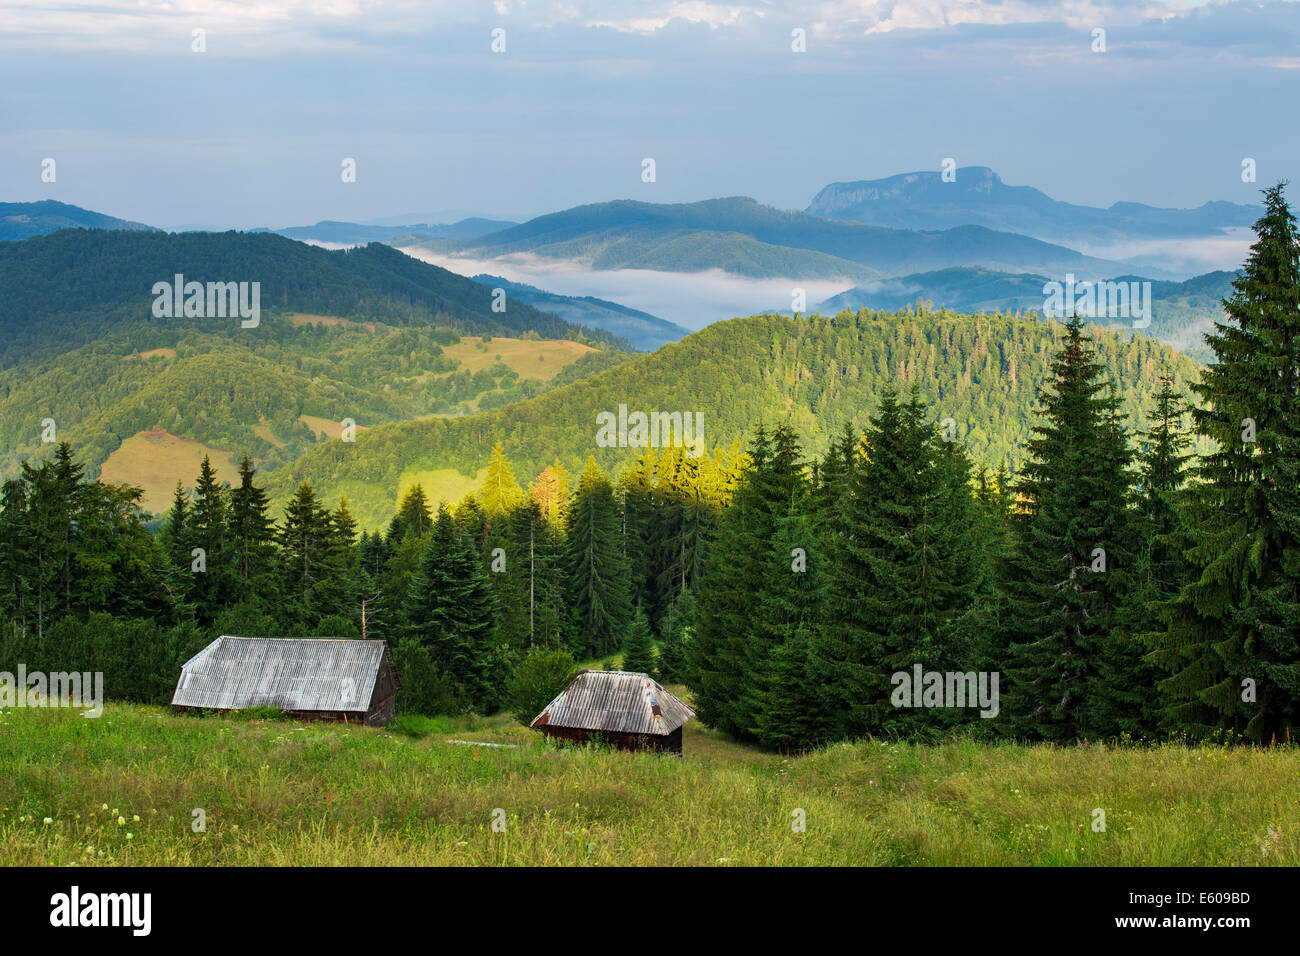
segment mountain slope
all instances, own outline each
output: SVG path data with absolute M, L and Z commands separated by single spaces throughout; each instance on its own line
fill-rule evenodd
M 1014 271 L 1073 272 L 1088 277 L 1120 271 L 1116 264 L 1034 239 L 974 226 L 924 232 L 832 221 L 798 211 L 782 211 L 741 197 L 680 204 L 654 204 L 627 200 L 582 206 L 537 218 L 515 227 L 470 240 L 432 242 L 429 249 L 487 259 L 521 253 L 579 262 L 595 269 L 639 268 L 666 271 L 698 271 L 715 267 L 746 276 L 859 279 L 917 272 L 962 265 Z
M 0 203 L 0 241 L 21 240 L 70 228 L 154 231 L 154 227 L 117 218 L 53 200 L 44 200 L 30 203 Z
M 1061 202 L 1030 186 L 1009 186 L 989 167 L 964 167 L 956 170 L 955 182 L 943 182 L 939 171 L 915 172 L 867 181 L 833 183 L 820 190 L 805 211 L 829 219 L 906 229 L 945 229 L 970 224 L 1054 240 L 1210 236 L 1225 228 L 1251 226 L 1260 214 L 1260 207 L 1226 202 L 1208 202 L 1195 209 L 1170 209 L 1129 202 L 1116 203 L 1106 209 Z
M 772 314 L 724 321 L 584 381 L 528 401 L 466 418 L 410 422 L 372 429 L 351 445 L 329 441 L 271 478 L 273 492 L 282 501 L 302 479 L 312 480 L 329 499 L 345 492 L 364 525 L 374 527 L 388 519 L 400 486 L 422 479 L 432 498 L 461 495 L 468 479 L 485 465 L 495 442 L 502 441 L 522 484 L 557 459 L 573 472 L 592 454 L 606 468 L 624 467 L 640 451 L 596 446 L 596 415 L 627 405 L 630 410 L 703 413 L 705 442 L 710 448 L 744 440 L 755 426 L 788 418 L 816 452 L 850 419 L 862 425 L 885 383 L 918 384 L 939 417 L 951 416 L 976 459 L 991 464 L 1017 460 L 1031 430 L 1031 411 L 1063 329 L 1030 317 L 968 316 L 944 311 L 919 315 L 862 312 L 798 319 Z M 1170 369 L 1180 385 L 1195 374 L 1195 362 L 1152 340 L 1104 330 L 1097 333 L 1101 359 L 1113 370 L 1127 408 L 1136 412 L 1154 392 L 1160 371 Z

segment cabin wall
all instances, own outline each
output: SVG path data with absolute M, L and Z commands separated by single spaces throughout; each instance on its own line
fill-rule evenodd
M 580 744 L 588 743 L 599 738 L 621 750 L 682 753 L 682 729 L 678 728 L 670 735 L 637 734 L 605 731 L 589 731 L 584 729 L 568 728 L 551 725 L 544 725 L 538 728 L 543 734 L 553 738 Z
M 395 696 L 397 688 L 392 668 L 388 662 L 387 652 L 377 675 L 373 694 L 363 722 L 368 726 L 382 726 L 395 717 Z

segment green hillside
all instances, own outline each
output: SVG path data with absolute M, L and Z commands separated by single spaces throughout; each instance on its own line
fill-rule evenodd
M 625 353 L 568 340 L 462 338 L 449 329 L 343 324 L 327 318 L 271 314 L 259 329 L 235 336 L 137 326 L 119 328 L 101 340 L 48 359 L 24 363 L 0 373 L 0 475 L 13 476 L 21 459 L 44 456 L 53 446 L 41 441 L 43 420 L 54 419 L 58 438 L 73 442 L 93 474 L 136 434 L 161 429 L 154 442 L 195 441 L 214 453 L 249 454 L 266 470 L 293 462 L 327 434 L 337 437 L 342 419 L 352 418 L 360 428 L 435 415 L 462 415 L 533 397 L 626 359 Z M 194 465 L 187 457 L 175 463 L 149 458 L 135 464 L 113 457 L 112 476 L 145 488 L 154 511 L 178 479 L 191 480 Z M 138 449 L 133 443 L 123 453 L 130 459 Z
M 706 444 L 727 447 L 746 436 L 758 422 L 788 418 L 813 452 L 820 453 L 847 420 L 862 424 L 886 382 L 919 383 L 939 418 L 950 417 L 977 461 L 1015 463 L 1031 429 L 1031 410 L 1063 327 L 1031 316 L 863 312 L 795 319 L 774 314 L 724 321 L 586 380 L 525 402 L 466 418 L 410 422 L 372 429 L 350 445 L 331 440 L 271 477 L 272 491 L 282 500 L 302 479 L 310 479 L 327 500 L 345 492 L 363 526 L 376 527 L 391 515 L 402 477 L 435 472 L 445 477 L 426 488 L 432 498 L 460 496 L 468 478 L 484 468 L 494 443 L 501 441 L 523 482 L 557 459 L 573 471 L 591 454 L 605 469 L 618 469 L 634 461 L 640 450 L 596 447 L 596 414 L 627 405 L 629 410 L 703 412 Z M 1153 340 L 1112 331 L 1097 332 L 1098 352 L 1115 376 L 1128 411 L 1140 413 L 1154 393 L 1160 370 L 1170 369 L 1177 385 L 1196 375 L 1196 362 Z

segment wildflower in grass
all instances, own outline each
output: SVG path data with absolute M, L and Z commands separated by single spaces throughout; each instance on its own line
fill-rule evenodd
M 123 816 L 118 816 L 117 821 L 118 826 L 124 826 L 126 821 Z
M 141 818 L 137 815 L 133 815 L 132 819 L 134 823 L 135 822 L 140 822 Z
M 133 835 L 129 830 L 126 834 L 126 839 L 129 840 L 133 840 Z
M 106 803 L 103 803 L 101 809 L 104 811 L 108 811 L 108 807 Z
M 47 816 L 43 820 L 43 825 L 49 825 L 53 823 L 52 818 Z

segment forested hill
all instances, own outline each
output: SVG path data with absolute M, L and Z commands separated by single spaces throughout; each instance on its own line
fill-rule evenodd
M 506 311 L 492 311 L 492 289 L 377 243 L 345 251 L 328 251 L 267 233 L 179 233 L 68 230 L 0 246 L 0 359 L 7 368 L 16 358 L 87 343 L 122 323 L 140 321 L 190 326 L 214 333 L 241 334 L 238 319 L 153 319 L 153 285 L 182 273 L 187 282 L 260 282 L 261 308 L 340 316 L 359 321 L 377 320 L 392 325 L 438 325 L 471 334 L 518 336 L 529 331 L 549 339 L 582 338 L 618 344 L 611 334 L 579 327 L 506 296 Z
M 27 203 L 0 203 L 0 241 L 21 240 L 70 228 L 153 231 L 154 227 L 139 223 L 121 219 L 50 199 Z
M 453 469 L 471 477 L 486 465 L 494 443 L 500 440 L 522 484 L 556 460 L 575 471 L 590 454 L 606 469 L 620 469 L 635 460 L 641 450 L 596 447 L 596 413 L 629 410 L 703 413 L 706 445 L 726 447 L 747 437 L 758 423 L 789 419 L 811 451 L 819 454 L 847 420 L 863 425 L 885 383 L 918 384 L 938 419 L 951 417 L 977 463 L 1018 462 L 1033 423 L 1032 410 L 1064 328 L 1033 316 L 963 315 L 947 311 L 886 313 L 864 311 L 798 319 L 766 314 L 716 323 L 682 340 L 585 380 L 524 402 L 470 417 L 395 424 L 372 429 L 350 444 L 332 441 L 317 446 L 297 463 L 272 475 L 272 492 L 281 501 L 305 478 L 329 501 L 345 493 L 363 527 L 376 527 L 392 515 L 399 486 L 421 477 L 431 498 L 458 496 L 465 480 L 449 480 Z M 1170 370 L 1178 387 L 1196 375 L 1197 363 L 1158 342 L 1126 333 L 1095 330 L 1100 359 L 1111 369 L 1128 412 L 1139 413 L 1150 403 L 1161 371 Z

